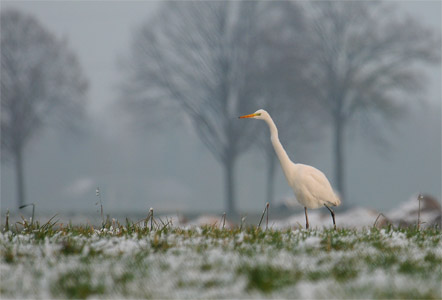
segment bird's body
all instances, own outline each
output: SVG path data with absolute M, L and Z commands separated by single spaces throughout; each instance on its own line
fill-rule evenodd
M 334 192 L 326 176 L 319 170 L 311 166 L 303 164 L 295 163 L 291 161 L 279 140 L 277 128 L 269 114 L 264 110 L 261 109 L 253 114 L 243 116 L 239 118 L 249 118 L 262 119 L 268 124 L 270 131 L 271 141 L 279 160 L 285 176 L 290 187 L 292 188 L 298 202 L 305 207 L 306 221 L 306 227 L 308 228 L 308 223 L 307 208 L 314 209 L 326 206 L 330 211 L 332 215 L 334 224 L 335 224 L 334 213 L 329 206 L 336 206 L 340 205 L 341 201 Z
M 293 172 L 289 182 L 299 203 L 305 207 L 313 209 L 319 208 L 325 205 L 330 206 L 336 206 L 340 204 L 339 198 L 337 198 L 329 182 L 324 174 L 319 170 L 311 166 L 302 164 L 295 164 L 292 168 Z

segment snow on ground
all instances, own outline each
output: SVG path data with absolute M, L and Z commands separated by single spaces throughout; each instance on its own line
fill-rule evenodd
M 353 228 L 360 228 L 373 226 L 374 223 L 379 214 L 373 210 L 360 207 L 351 209 L 341 213 L 335 213 L 336 222 L 338 227 Z M 333 223 L 331 215 L 328 211 L 322 212 L 319 210 L 308 210 L 308 216 L 310 228 L 322 228 L 324 227 L 329 228 L 333 227 Z M 275 228 L 283 229 L 289 227 L 305 227 L 305 216 L 303 212 L 294 215 L 284 220 L 268 222 Z
M 222 217 L 214 215 L 201 215 L 195 219 L 185 223 L 180 224 L 189 227 L 201 226 L 205 225 L 222 227 L 224 220 Z M 228 221 L 226 221 L 225 224 L 225 228 L 232 228 L 232 224 Z
M 442 240 L 439 232 L 406 232 L 390 230 L 370 230 L 339 232 L 321 230 L 264 231 L 259 233 L 254 230 L 229 232 L 202 228 L 189 231 L 148 232 L 140 236 L 136 233 L 123 235 L 115 229 L 97 230 L 90 235 L 57 234 L 40 239 L 32 234 L 0 233 L 1 273 L 0 289 L 4 298 L 146 298 L 162 299 L 167 298 L 224 298 L 277 298 L 401 298 L 405 297 L 440 298 L 441 269 L 436 267 L 442 263 Z
M 337 226 L 343 228 L 358 228 L 371 227 L 375 225 L 380 226 L 384 226 L 390 223 L 395 226 L 412 226 L 417 224 L 418 220 L 419 202 L 416 195 L 411 197 L 409 200 L 404 202 L 396 208 L 392 209 L 386 213 L 382 213 L 372 209 L 361 207 L 355 207 L 343 212 L 336 212 L 335 217 Z M 441 207 L 437 201 L 429 197 L 423 200 L 421 204 L 420 217 L 421 228 L 431 227 L 438 224 L 440 228 Z M 315 210 L 308 210 L 309 223 L 311 228 L 328 228 L 333 226 L 331 215 L 326 208 Z M 300 227 L 305 227 L 305 216 L 303 211 L 282 220 L 275 220 L 269 223 L 275 228 Z
M 418 195 L 413 195 L 408 201 L 404 202 L 398 207 L 391 210 L 386 214 L 391 221 L 394 225 L 398 225 L 405 224 L 403 225 L 417 224 L 419 217 L 420 219 L 421 227 L 425 227 L 432 226 L 437 223 L 440 225 L 441 207 L 438 201 L 430 196 L 423 196 L 421 202 L 420 213 L 420 217 L 418 212 L 419 210 L 419 206 Z M 436 220 L 439 216 L 439 221 Z

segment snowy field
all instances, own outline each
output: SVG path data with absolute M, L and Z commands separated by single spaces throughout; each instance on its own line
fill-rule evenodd
M 302 229 L 259 229 L 255 227 L 223 229 L 213 226 L 189 227 L 173 227 L 166 224 L 150 230 L 149 226 L 113 223 L 106 228 L 98 230 L 88 226 L 81 227 L 27 226 L 20 234 L 9 231 L 0 234 L 1 272 L 0 292 L 3 298 L 148 298 L 157 299 L 180 298 L 340 298 L 441 298 L 442 264 L 442 237 L 439 229 L 427 228 L 419 231 L 415 228 L 406 229 L 378 228 L 354 229 L 314 229 L 310 231 Z

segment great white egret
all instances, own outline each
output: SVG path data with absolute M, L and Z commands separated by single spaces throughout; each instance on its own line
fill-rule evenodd
M 293 190 L 297 200 L 300 204 L 304 206 L 306 221 L 306 228 L 309 228 L 307 208 L 314 209 L 325 206 L 330 211 L 333 221 L 334 228 L 336 229 L 335 217 L 334 212 L 329 206 L 337 206 L 341 204 L 339 197 L 335 194 L 326 176 L 319 170 L 311 166 L 292 162 L 280 142 L 278 135 L 278 130 L 270 115 L 264 109 L 260 109 L 254 113 L 239 117 L 240 119 L 245 118 L 252 118 L 266 121 L 270 129 L 271 141 L 280 163 L 288 183 Z

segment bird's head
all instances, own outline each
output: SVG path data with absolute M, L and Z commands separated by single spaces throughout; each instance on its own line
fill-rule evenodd
M 269 117 L 269 115 L 266 110 L 260 109 L 254 113 L 246 115 L 244 115 L 239 117 L 240 119 L 245 118 L 263 119 L 265 119 Z

